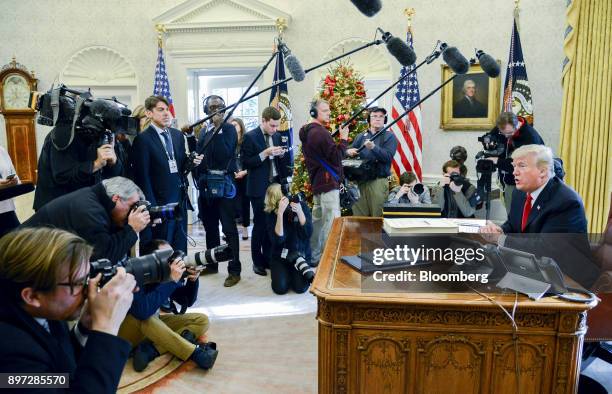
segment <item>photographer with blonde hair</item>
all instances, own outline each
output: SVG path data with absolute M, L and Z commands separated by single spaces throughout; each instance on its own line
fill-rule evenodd
M 266 217 L 267 228 L 271 244 L 271 253 L 270 266 L 273 290 L 277 295 L 286 294 L 291 287 L 296 293 L 302 293 L 307 290 L 314 274 L 312 270 L 304 260 L 304 251 L 312 233 L 312 219 L 310 211 L 305 201 L 298 195 L 288 197 L 283 194 L 280 183 L 273 183 L 267 189 L 264 201 L 264 210 Z

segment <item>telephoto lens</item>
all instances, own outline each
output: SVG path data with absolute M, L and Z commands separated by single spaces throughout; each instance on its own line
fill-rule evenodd
M 178 220 L 182 220 L 182 215 L 181 208 L 179 203 L 170 203 L 165 205 L 159 206 L 149 206 L 148 209 L 150 215 L 151 221 L 158 219 L 164 220 L 173 219 Z
M 287 261 L 292 264 L 293 264 L 297 271 L 301 273 L 307 281 L 308 283 L 312 283 L 315 275 L 314 271 L 306 261 L 303 256 L 302 256 L 296 252 L 291 252 L 287 257 Z
M 117 272 L 117 267 L 124 267 L 127 273 L 133 274 L 139 286 L 158 283 L 166 282 L 170 280 L 170 270 L 169 265 L 170 259 L 174 252 L 171 248 L 157 251 L 151 254 L 128 259 L 124 262 L 119 262 L 114 264 L 107 259 L 101 259 L 90 262 L 90 278 L 95 278 L 100 272 L 102 275 L 100 286 L 106 284 Z
M 222 263 L 228 261 L 232 258 L 232 254 L 228 244 L 225 244 L 209 249 L 204 252 L 199 252 L 195 253 L 193 259 L 189 259 L 188 266 L 205 267 L 210 264 L 215 264 Z

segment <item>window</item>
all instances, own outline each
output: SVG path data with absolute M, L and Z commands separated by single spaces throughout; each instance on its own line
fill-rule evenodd
M 188 103 L 189 103 L 189 117 L 191 122 L 205 117 L 203 106 L 203 99 L 210 95 L 222 96 L 228 106 L 238 101 L 248 86 L 255 77 L 257 70 L 251 69 L 236 69 L 232 70 L 225 69 L 223 70 L 201 70 L 193 71 L 190 76 L 191 86 Z M 234 109 L 233 116 L 241 118 L 245 124 L 247 130 L 257 127 L 259 122 L 258 105 L 258 96 L 245 101 Z M 253 86 L 246 95 L 257 93 L 257 86 Z

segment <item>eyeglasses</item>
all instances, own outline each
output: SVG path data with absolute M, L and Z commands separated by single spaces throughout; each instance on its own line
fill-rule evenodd
M 78 295 L 86 291 L 89 281 L 89 275 L 86 275 L 84 278 L 75 280 L 73 283 L 68 283 L 64 282 L 62 283 L 58 283 L 57 286 L 59 286 L 70 287 L 70 291 L 71 295 Z M 77 292 L 74 290 L 77 288 L 81 288 L 81 290 Z

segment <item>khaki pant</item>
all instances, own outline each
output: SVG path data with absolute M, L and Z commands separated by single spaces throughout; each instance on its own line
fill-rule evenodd
M 315 195 L 313 199 L 314 203 L 312 211 L 312 218 L 313 232 L 310 241 L 312 262 L 319 262 L 322 252 L 332 226 L 333 220 L 341 215 L 340 207 L 339 190 L 333 190 L 328 192 Z
M 169 352 L 182 360 L 188 360 L 194 351 L 196 346 L 180 336 L 185 329 L 191 332 L 197 337 L 202 335 L 208 330 L 209 322 L 208 318 L 205 314 L 197 313 L 187 313 L 182 315 L 155 315 L 144 321 L 138 320 L 128 313 L 119 330 L 118 336 L 130 342 L 133 348 L 145 339 L 148 339 L 152 341 L 157 351 L 161 354 Z
M 354 216 L 361 216 L 382 217 L 383 207 L 384 204 L 387 200 L 389 193 L 389 183 L 387 178 L 379 178 L 363 183 L 359 183 L 360 197 L 358 201 L 353 204 L 352 211 Z

